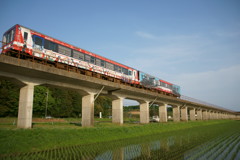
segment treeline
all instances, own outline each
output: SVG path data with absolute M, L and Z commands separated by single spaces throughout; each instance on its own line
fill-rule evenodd
M 34 117 L 45 117 L 45 115 L 55 117 L 59 117 L 63 118 L 68 117 L 81 117 L 82 107 L 82 96 L 76 91 L 51 87 L 52 86 L 35 86 L 34 91 L 33 114 Z M 12 82 L 5 80 L 0 80 L 0 117 L 16 117 L 18 114 L 18 110 L 19 96 L 20 88 Z M 102 112 L 103 117 L 108 117 L 112 115 L 112 100 L 105 96 L 99 96 L 95 102 L 94 111 L 95 116 L 99 116 L 99 112 Z M 150 116 L 159 115 L 159 107 L 156 105 L 151 105 L 149 109 Z M 139 110 L 139 104 L 134 106 L 130 106 L 124 107 L 124 111 L 126 114 L 134 110 Z M 173 108 L 168 108 L 168 114 L 171 114 Z
M 57 88 L 46 86 L 35 86 L 34 91 L 33 114 L 34 117 L 44 117 L 47 112 L 47 116 L 58 117 L 81 117 L 82 101 L 82 96 L 76 91 L 69 90 Z M 4 80 L 0 80 L 0 117 L 13 116 L 18 116 L 18 108 L 19 94 L 20 88 L 14 84 L 9 81 Z M 96 116 L 101 112 L 106 116 L 111 114 L 111 99 L 103 96 L 99 96 L 95 102 L 94 112 Z

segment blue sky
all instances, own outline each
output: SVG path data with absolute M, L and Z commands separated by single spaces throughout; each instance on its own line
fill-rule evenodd
M 182 94 L 228 108 L 234 110 L 240 110 L 240 43 L 240 0 L 180 0 L 123 0 L 119 1 L 107 0 L 70 0 L 66 1 L 46 0 L 37 1 L 23 0 L 2 0 L 0 8 L 0 33 L 1 35 L 9 28 L 15 24 L 20 24 L 58 39 L 80 47 L 127 65 L 151 74 L 165 80 L 178 84 L 182 87 Z M 126 104 L 135 103 L 126 100 Z

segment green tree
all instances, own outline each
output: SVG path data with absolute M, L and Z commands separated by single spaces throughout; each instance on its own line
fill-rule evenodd
M 49 108 L 51 108 L 53 107 L 55 103 L 55 99 L 52 96 L 52 91 L 48 88 L 45 86 L 35 86 L 34 89 L 34 93 L 33 110 L 33 115 L 36 116 L 45 116 L 46 106 L 46 102 L 47 104 L 47 111 L 48 115 L 50 115 Z
M 0 117 L 11 116 L 17 116 L 18 112 L 18 108 L 19 94 L 19 88 L 11 82 L 6 80 L 1 80 L 0 83 Z
M 96 99 L 95 103 L 94 112 L 96 116 L 99 116 L 99 112 L 102 112 L 102 115 L 105 116 L 111 115 L 112 114 L 108 112 L 111 112 L 110 108 L 111 108 L 112 101 L 111 98 L 104 96 L 100 96 Z
M 72 98 L 72 110 L 71 117 L 79 117 L 80 113 L 81 115 L 82 109 L 82 97 L 79 93 L 74 91 L 70 91 L 69 93 Z

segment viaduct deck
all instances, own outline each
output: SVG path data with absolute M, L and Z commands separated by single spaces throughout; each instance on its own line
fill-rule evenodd
M 35 85 L 51 85 L 59 87 L 77 90 L 83 96 L 82 101 L 82 126 L 92 126 L 93 122 L 94 96 L 102 89 L 101 93 L 112 98 L 112 112 L 113 122 L 123 124 L 123 100 L 124 98 L 136 100 L 140 103 L 140 123 L 149 123 L 149 103 L 154 102 L 155 104 L 159 104 L 159 110 L 160 122 L 167 122 L 166 106 L 170 104 L 173 108 L 173 121 L 188 120 L 187 110 L 190 109 L 190 120 L 200 119 L 198 120 L 207 119 L 216 119 L 235 118 L 239 115 L 235 112 L 222 108 L 217 108 L 210 105 L 206 105 L 182 99 L 153 92 L 142 88 L 138 88 L 93 77 L 52 67 L 45 65 L 4 55 L 0 55 L 0 78 L 15 80 L 21 86 L 19 102 L 18 127 L 23 128 L 30 128 L 32 121 L 32 113 L 33 93 Z M 196 111 L 198 116 L 196 118 L 195 116 Z

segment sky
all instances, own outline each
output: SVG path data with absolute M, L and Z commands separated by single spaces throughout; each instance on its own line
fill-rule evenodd
M 235 111 L 240 111 L 240 20 L 240 0 L 138 0 L 121 0 L 117 1 L 109 0 L 43 0 L 39 1 L 29 0 L 1 0 L 0 11 L 0 36 L 14 24 L 19 24 L 100 55 L 145 72 L 157 77 L 181 86 L 182 94 L 191 97 Z M 125 104 L 137 104 L 133 101 L 125 101 Z

